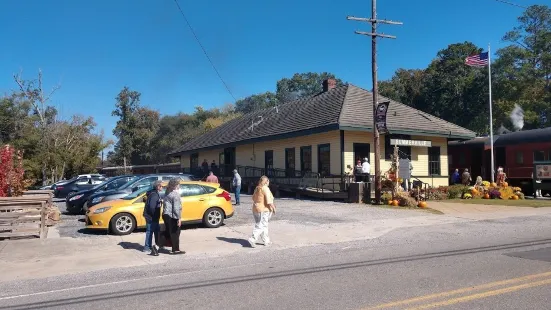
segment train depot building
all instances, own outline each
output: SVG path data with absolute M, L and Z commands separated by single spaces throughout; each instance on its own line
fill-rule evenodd
M 335 81 L 327 80 L 324 84 L 323 92 L 311 97 L 282 104 L 278 106 L 253 112 L 230 121 L 186 143 L 174 151 L 171 155 L 179 158 L 183 173 L 199 171 L 205 159 L 210 165 L 214 160 L 222 178 L 232 177 L 231 171 L 237 168 L 243 177 L 255 178 L 263 174 L 276 178 L 286 178 L 288 182 L 298 185 L 301 179 L 319 177 L 337 179 L 346 173 L 348 166 L 354 167 L 358 159 L 369 157 L 372 176 L 374 172 L 373 121 L 372 93 L 351 84 L 335 87 Z M 412 176 L 435 187 L 449 184 L 448 157 L 448 141 L 472 139 L 476 133 L 395 101 L 380 97 L 379 102 L 390 101 L 387 113 L 387 127 L 390 134 L 380 135 L 381 163 L 382 174 L 389 169 L 394 148 L 391 144 L 391 139 L 400 139 L 400 156 L 409 158 L 413 167 Z

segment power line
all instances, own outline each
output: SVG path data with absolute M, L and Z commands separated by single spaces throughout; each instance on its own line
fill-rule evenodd
M 518 7 L 522 8 L 526 8 L 524 9 L 528 8 L 526 6 L 522 6 L 514 3 L 502 0 L 497 0 L 495 1 L 507 4 Z
M 177 0 L 174 0 L 174 1 L 178 8 L 186 23 L 202 50 L 204 54 L 212 66 L 217 75 L 234 101 L 237 101 L 236 97 L 235 97 L 222 77 L 218 70 L 209 56 L 206 50 L 202 44 L 199 39 L 187 18 L 184 12 L 179 4 Z

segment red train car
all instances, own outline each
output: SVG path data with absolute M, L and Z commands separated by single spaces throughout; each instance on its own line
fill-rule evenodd
M 532 181 L 533 162 L 538 161 L 551 160 L 551 127 L 546 128 L 514 132 L 494 136 L 494 154 L 495 168 L 502 166 L 507 176 L 510 184 L 521 187 L 531 193 Z M 491 176 L 491 163 L 490 140 L 488 136 L 465 141 L 450 141 L 448 145 L 449 162 L 450 176 L 456 168 L 462 170 L 466 168 L 470 170 L 473 177 L 482 176 L 484 180 L 490 180 Z

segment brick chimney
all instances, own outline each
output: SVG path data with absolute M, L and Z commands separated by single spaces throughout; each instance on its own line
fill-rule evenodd
M 323 92 L 326 92 L 330 90 L 335 88 L 336 86 L 336 80 L 334 79 L 327 79 L 323 81 Z

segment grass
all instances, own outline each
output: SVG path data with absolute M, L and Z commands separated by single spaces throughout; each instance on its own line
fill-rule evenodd
M 442 200 L 442 202 L 460 203 L 467 204 L 493 205 L 510 206 L 539 208 L 544 207 L 551 207 L 551 200 L 536 200 L 532 199 L 516 200 L 487 199 L 452 199 L 450 200 Z
M 395 210 L 402 209 L 413 210 L 422 211 L 435 214 L 445 214 L 442 212 L 434 209 L 428 208 L 430 207 L 424 208 L 411 207 L 393 206 L 382 204 L 380 205 L 368 205 L 371 207 L 375 207 L 387 209 L 391 209 Z

